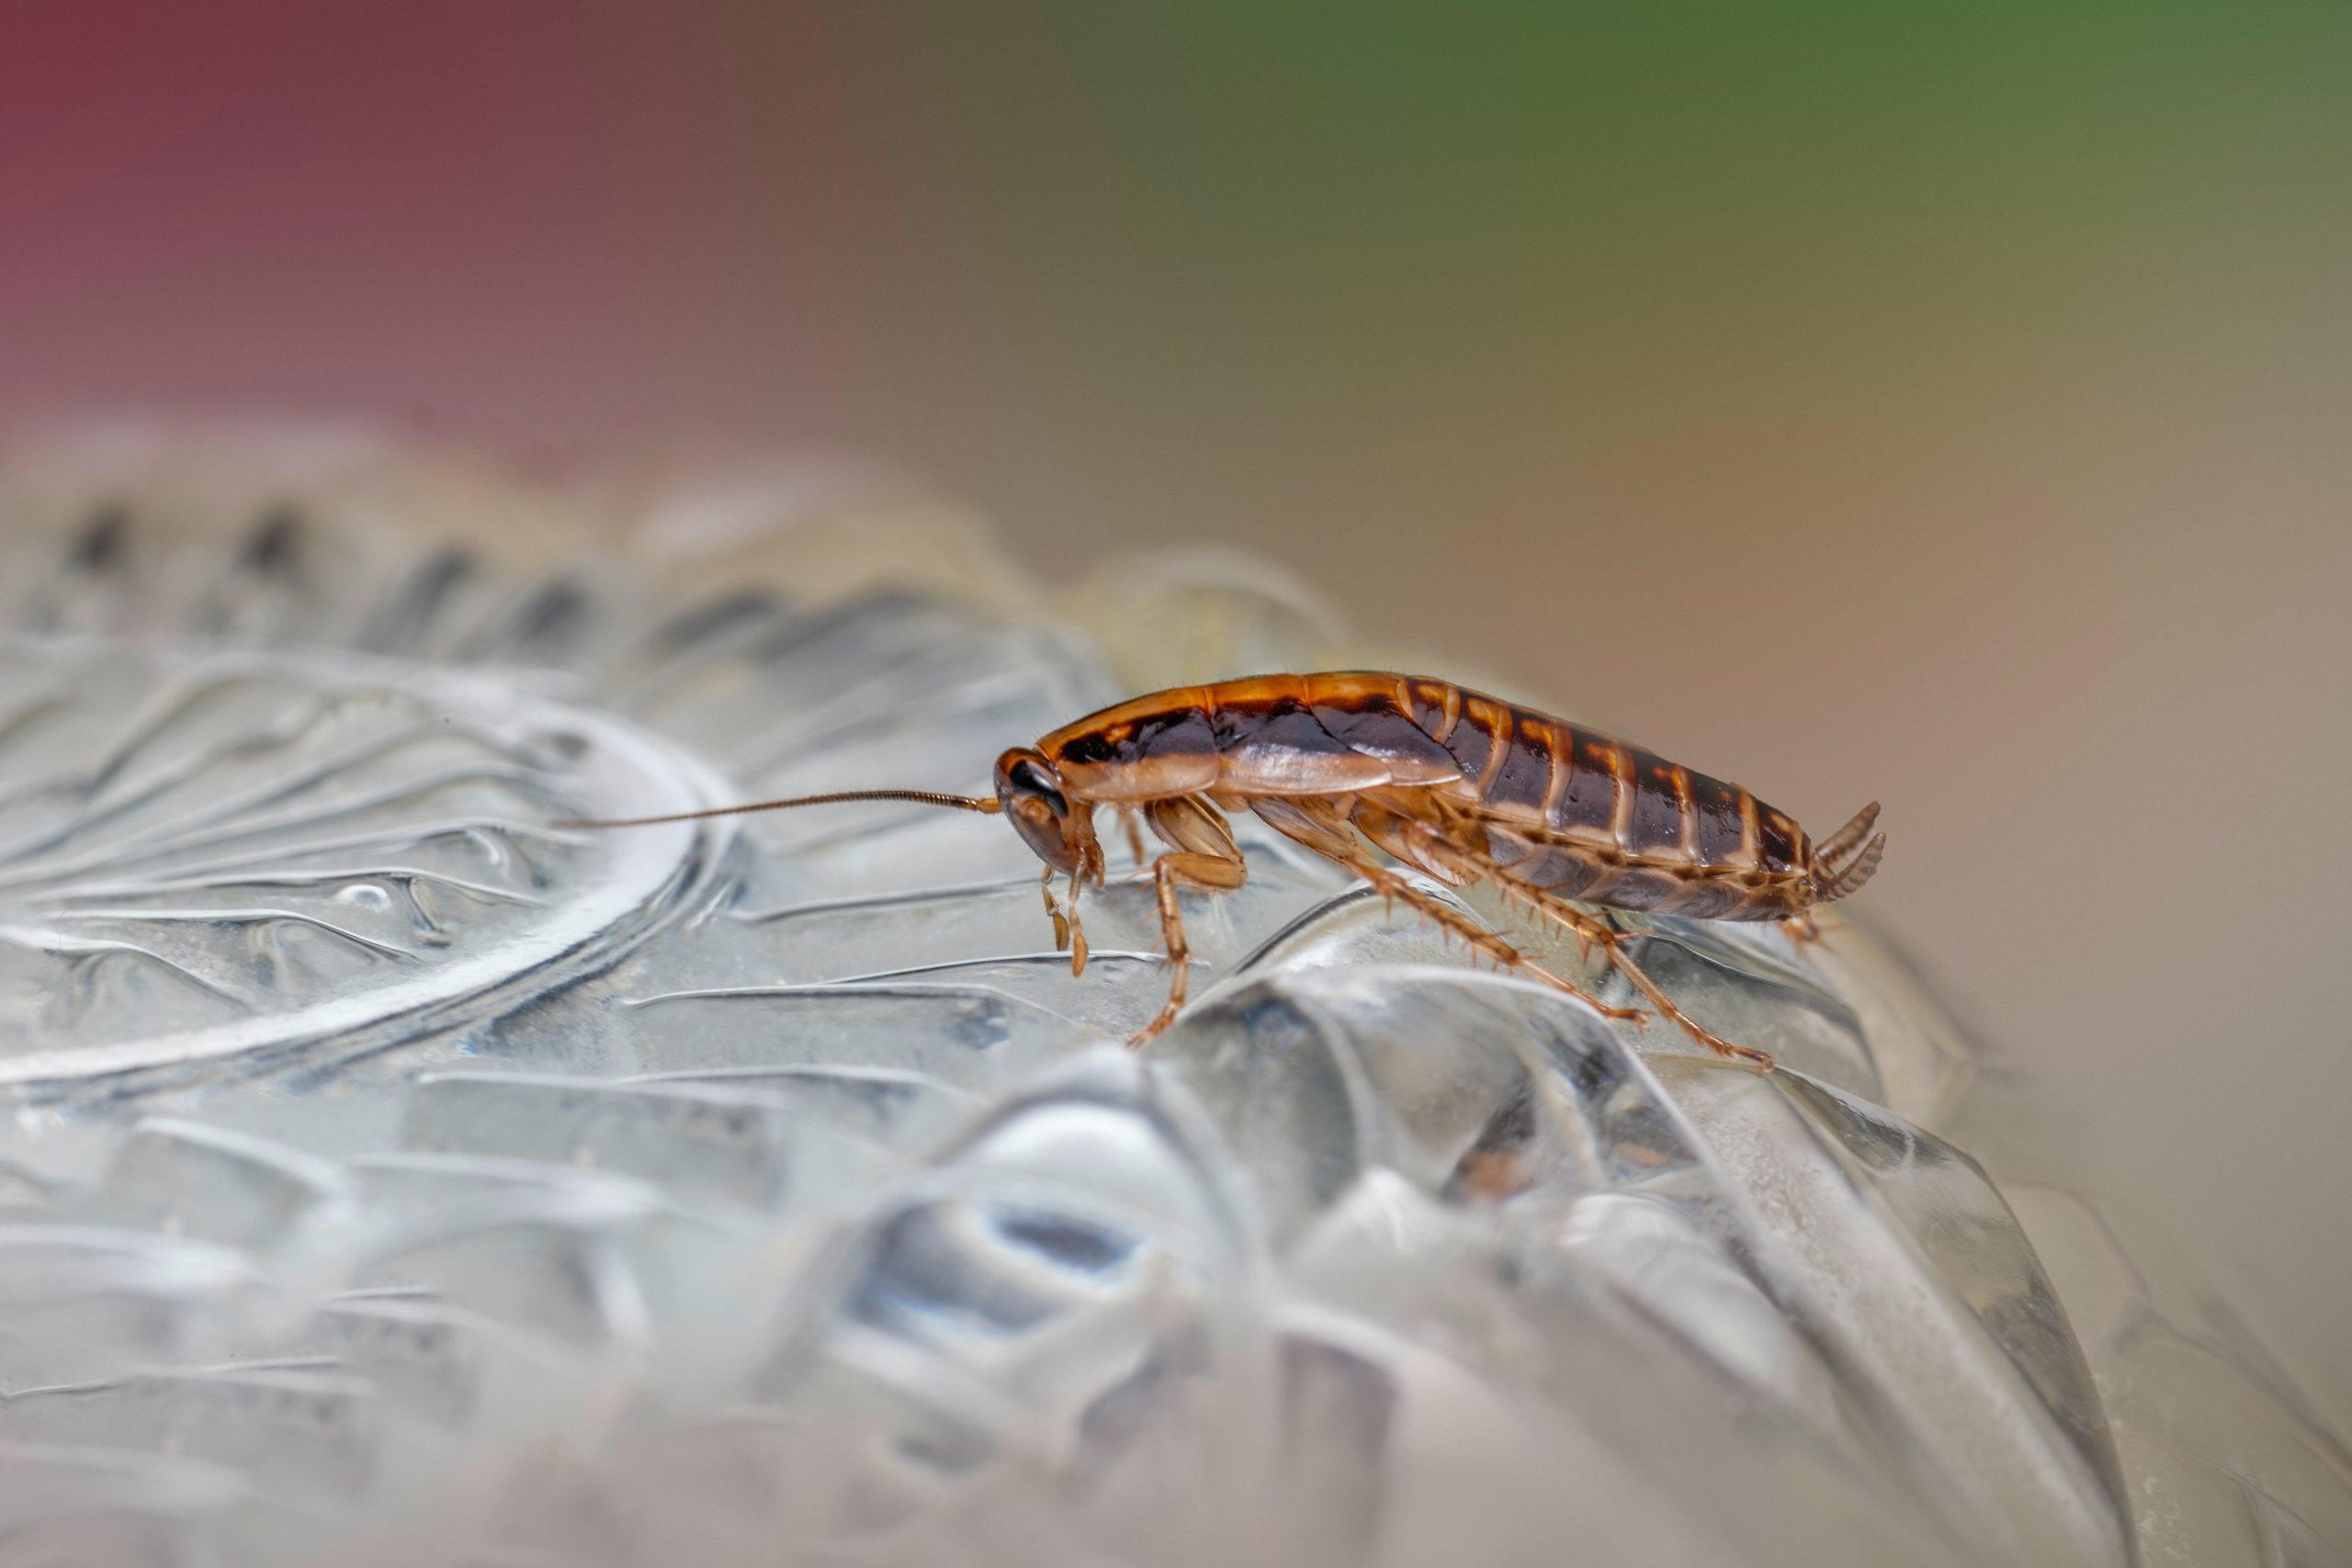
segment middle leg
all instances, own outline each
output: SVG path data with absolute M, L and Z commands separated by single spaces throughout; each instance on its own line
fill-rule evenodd
M 1132 1046 L 1143 1045 L 1166 1029 L 1185 1004 L 1189 988 L 1189 946 L 1185 937 L 1178 899 L 1179 887 L 1209 892 L 1227 891 L 1242 886 L 1247 875 L 1245 864 L 1238 858 L 1186 852 L 1175 852 L 1160 855 L 1152 867 L 1167 961 L 1170 968 L 1170 994 L 1159 1014 L 1127 1042 Z

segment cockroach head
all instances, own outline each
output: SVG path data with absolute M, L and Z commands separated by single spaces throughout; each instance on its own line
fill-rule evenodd
M 1017 748 L 1002 753 L 994 770 L 997 795 L 1002 812 L 1034 852 L 1058 873 L 1090 880 L 1101 879 L 1101 854 L 1093 835 L 1091 813 L 1081 806 L 1074 808 L 1050 760 L 1034 749 Z

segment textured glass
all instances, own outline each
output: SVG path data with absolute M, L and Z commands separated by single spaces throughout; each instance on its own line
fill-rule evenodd
M 596 834 L 557 824 L 827 788 L 982 788 L 993 756 L 1127 690 L 1260 669 L 1371 662 L 1312 599 L 1250 561 L 1212 552 L 1118 562 L 1049 603 L 956 511 L 854 473 L 644 458 L 564 491 L 347 431 L 204 437 L 132 428 L 0 466 L 0 1553 L 41 1563 L 871 1563 L 2311 1564 L 2352 1554 L 2352 1460 L 2177 1251 L 2033 1129 L 2030 1086 L 1975 1082 L 1969 1045 L 1879 938 L 1843 918 L 1802 952 L 1777 931 L 1622 916 L 1646 965 L 1713 1028 L 1780 1055 L 1767 1077 L 1510 976 L 1250 821 L 1246 888 L 1186 903 L 1195 1005 L 1146 1052 L 1122 1043 L 1167 995 L 1151 892 L 1107 821 L 1113 885 L 1086 897 L 1087 974 L 1053 951 L 1035 861 L 1001 822 L 887 803 Z M 1621 981 L 1478 892 L 1439 894 L 1626 1003 Z

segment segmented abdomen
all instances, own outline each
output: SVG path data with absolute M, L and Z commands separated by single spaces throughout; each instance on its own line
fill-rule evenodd
M 1077 794 L 1099 800 L 1139 800 L 1170 794 L 1217 791 L 1238 795 L 1340 795 L 1382 789 L 1431 787 L 1486 826 L 1488 854 L 1515 876 L 1552 893 L 1622 907 L 1729 919 L 1781 918 L 1808 903 L 1806 839 L 1792 820 L 1738 786 L 1695 773 L 1604 734 L 1437 680 L 1375 671 L 1261 677 L 1155 694 L 1090 716 L 1040 741 Z
M 1406 678 L 1399 684 L 1418 727 L 1454 756 L 1487 828 L 1489 853 L 1515 876 L 1558 895 L 1631 908 L 1669 911 L 1715 919 L 1772 919 L 1803 906 L 1808 845 L 1794 821 L 1745 790 L 1597 731 L 1437 681 Z

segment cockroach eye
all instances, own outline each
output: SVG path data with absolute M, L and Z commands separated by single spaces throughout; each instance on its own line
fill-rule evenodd
M 1068 814 L 1069 806 L 1066 798 L 1051 780 L 1032 762 L 1024 760 L 1015 763 L 1008 773 L 1008 780 L 1015 791 L 1021 795 L 1041 800 L 1058 817 Z

